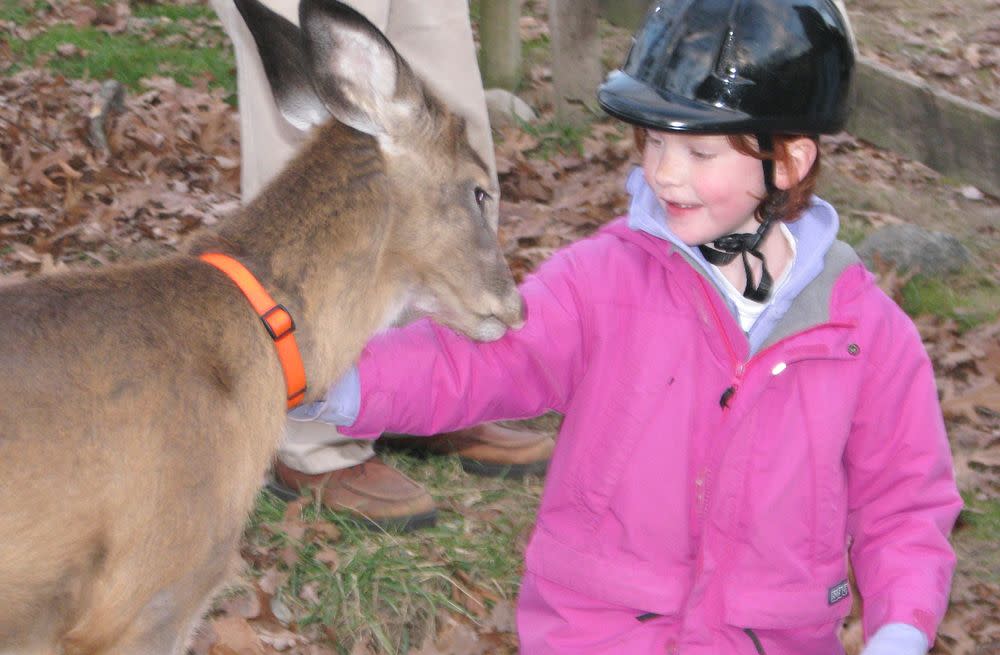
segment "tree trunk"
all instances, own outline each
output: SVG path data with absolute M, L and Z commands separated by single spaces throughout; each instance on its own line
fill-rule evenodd
M 480 59 L 484 88 L 502 88 L 513 92 L 521 80 L 521 43 L 518 23 L 520 15 L 520 0 L 481 0 L 480 7 L 479 33 L 481 46 Z
M 607 21 L 613 25 L 631 30 L 636 30 L 649 8 L 652 0 L 600 0 L 600 7 L 603 15 Z
M 549 0 L 549 26 L 551 37 L 553 87 L 554 85 L 556 114 L 559 121 L 567 124 L 578 125 L 585 123 L 594 113 L 596 105 L 596 91 L 602 77 L 601 58 L 601 43 L 598 32 L 598 0 Z

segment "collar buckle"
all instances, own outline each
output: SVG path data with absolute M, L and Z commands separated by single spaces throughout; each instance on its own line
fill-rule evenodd
M 303 402 L 307 388 L 304 366 L 294 335 L 296 327 L 290 312 L 282 305 L 275 302 L 260 283 L 246 267 L 234 258 L 224 254 L 211 252 L 200 254 L 199 259 L 220 270 L 237 286 L 250 303 L 275 345 L 276 351 L 286 385 L 287 409 L 292 409 Z
M 293 318 L 286 308 L 280 304 L 276 304 L 270 309 L 260 315 L 260 319 L 273 341 L 278 341 L 294 332 L 296 328 Z

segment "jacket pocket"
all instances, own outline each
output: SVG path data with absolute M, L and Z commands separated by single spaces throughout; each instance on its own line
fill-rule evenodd
M 620 554 L 612 558 L 569 545 L 551 533 L 540 523 L 536 528 L 525 554 L 527 572 L 595 600 L 634 610 L 636 615 L 653 614 L 664 616 L 677 615 L 689 589 L 690 569 L 681 566 L 655 568 L 647 563 L 632 561 Z
M 789 590 L 728 589 L 725 595 L 725 622 L 733 627 L 755 630 L 793 630 L 811 627 L 839 624 L 851 610 L 850 595 L 837 595 L 832 592 L 840 587 L 839 583 L 832 589 L 813 587 Z M 835 595 L 838 599 L 830 602 Z

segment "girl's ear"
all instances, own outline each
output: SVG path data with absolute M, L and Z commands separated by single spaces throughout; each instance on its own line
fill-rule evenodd
M 785 156 L 775 162 L 774 177 L 775 186 L 782 190 L 787 190 L 793 187 L 808 174 L 817 158 L 818 148 L 816 141 L 811 138 L 802 136 L 790 139 L 784 143 Z

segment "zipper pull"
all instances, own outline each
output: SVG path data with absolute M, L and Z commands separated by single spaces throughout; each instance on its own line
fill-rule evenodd
M 733 384 L 724 391 L 720 399 L 720 405 L 722 409 L 727 409 L 730 401 L 732 397 L 735 393 L 737 389 L 737 385 Z
M 746 368 L 746 364 L 741 362 L 737 366 L 735 372 L 735 380 L 731 386 L 724 391 L 720 399 L 720 405 L 723 409 L 727 409 L 731 399 L 738 389 Z

